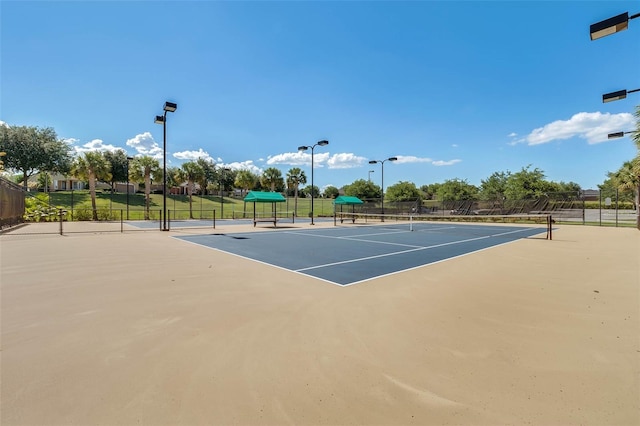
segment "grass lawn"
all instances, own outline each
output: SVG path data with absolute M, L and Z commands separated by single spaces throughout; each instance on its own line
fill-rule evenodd
M 251 217 L 253 213 L 253 207 L 252 203 L 245 204 L 240 198 L 211 195 L 201 196 L 193 195 L 191 205 L 191 217 L 195 218 L 212 219 L 215 210 L 216 218 L 228 218 Z M 121 216 L 126 219 L 128 206 L 128 219 L 133 220 L 144 219 L 145 201 L 144 194 L 137 193 L 128 195 L 121 193 L 97 192 L 96 200 L 99 217 L 104 220 L 119 220 Z M 27 201 L 27 210 L 32 205 L 50 205 L 73 213 L 73 220 L 83 219 L 90 220 L 91 216 L 91 199 L 89 191 L 60 191 L 49 193 L 36 193 L 33 198 L 37 198 L 41 202 Z M 167 210 L 171 218 L 186 219 L 190 217 L 190 208 L 189 197 L 184 195 L 171 195 L 167 194 Z M 315 216 L 333 216 L 333 199 L 314 199 Z M 159 219 L 163 206 L 163 194 L 151 194 L 149 206 L 151 219 Z M 289 198 L 286 203 L 276 203 L 276 211 L 279 216 L 291 216 L 294 211 L 294 198 Z M 298 198 L 297 207 L 297 216 L 308 217 L 311 207 L 311 199 Z M 259 215 L 270 216 L 272 207 L 270 203 L 261 203 L 256 206 L 256 210 Z

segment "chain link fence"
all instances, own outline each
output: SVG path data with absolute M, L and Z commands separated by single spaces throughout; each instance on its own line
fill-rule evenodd
M 333 199 L 321 198 L 314 199 L 314 214 L 315 218 L 332 217 L 336 211 L 372 214 L 419 215 L 424 219 L 453 220 L 471 220 L 485 216 L 526 215 L 537 215 L 550 214 L 556 223 L 578 224 L 600 226 L 636 227 L 637 209 L 634 203 L 617 198 L 617 194 L 603 194 L 592 190 L 588 198 L 581 194 L 557 194 L 530 200 L 414 200 L 399 202 L 376 199 L 367 199 L 360 205 L 334 208 Z M 145 231 L 162 229 L 162 206 L 152 202 L 149 212 L 145 215 L 144 197 L 126 197 L 122 194 L 107 204 L 103 203 L 95 210 L 99 220 L 94 220 L 94 210 L 86 208 L 87 193 L 25 193 L 21 187 L 4 179 L 0 179 L 0 224 L 14 234 L 77 232 L 119 232 L 141 230 Z M 201 221 L 209 228 L 211 221 L 229 219 L 253 219 L 253 203 L 243 203 L 239 198 L 210 196 L 194 197 L 189 209 L 188 196 L 170 195 L 167 199 L 168 220 Z M 290 197 L 283 203 L 257 203 L 256 216 L 274 216 L 280 218 L 309 217 L 311 209 L 311 199 Z M 15 227 L 21 223 L 28 223 L 29 226 Z M 28 205 L 25 211 L 25 197 Z

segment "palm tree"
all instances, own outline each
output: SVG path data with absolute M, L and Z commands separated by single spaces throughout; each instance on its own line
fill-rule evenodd
M 296 167 L 291 169 L 287 172 L 287 186 L 294 189 L 294 215 L 297 216 L 297 204 L 299 185 L 303 184 L 302 185 L 306 184 L 307 180 L 305 173 L 299 168 Z
M 241 189 L 243 196 L 251 189 L 255 186 L 258 180 L 258 176 L 248 170 L 240 170 L 236 175 L 235 185 Z M 246 217 L 246 201 L 243 207 L 243 217 Z
M 150 202 L 151 180 L 151 176 L 161 172 L 159 162 L 158 160 L 150 156 L 140 156 L 142 157 L 137 157 L 133 160 L 131 168 L 129 170 L 132 180 L 140 182 L 140 181 L 144 181 L 145 191 L 145 211 L 144 216 L 145 220 L 149 220 L 150 216 Z
M 200 178 L 197 183 L 200 185 L 201 195 L 208 194 L 207 190 L 210 183 L 217 180 L 217 174 L 214 163 L 210 160 L 202 158 L 198 158 L 196 161 L 199 166 L 201 167 L 203 172 L 200 176 Z
M 639 207 L 640 181 L 640 155 L 637 155 L 633 160 L 625 162 L 618 171 L 608 173 L 608 175 L 620 191 L 633 191 L 635 196 L 635 205 L 637 212 Z M 640 228 L 640 223 L 637 223 L 639 230 Z M 640 221 L 640 216 L 638 216 L 638 220 Z
M 264 187 L 270 187 L 270 192 L 275 192 L 276 185 L 283 186 L 283 180 L 281 171 L 278 168 L 271 167 L 264 170 L 261 180 Z
M 102 153 L 98 151 L 92 151 L 90 152 L 85 152 L 83 156 L 78 157 L 72 167 L 72 174 L 76 177 L 83 180 L 88 180 L 93 213 L 93 220 L 98 221 L 96 198 L 96 180 L 107 181 L 111 180 L 111 166 Z
M 190 219 L 194 219 L 192 211 L 192 196 L 194 187 L 194 183 L 201 180 L 204 174 L 204 170 L 198 162 L 191 161 L 183 163 L 179 171 L 179 175 L 182 181 L 187 181 L 187 190 L 189 198 L 189 215 Z

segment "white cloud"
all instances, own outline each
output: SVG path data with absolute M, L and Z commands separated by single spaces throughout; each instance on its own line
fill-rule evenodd
M 515 138 L 517 135 L 517 133 L 513 132 L 509 134 L 508 137 L 513 138 Z
M 196 160 L 202 158 L 208 161 L 215 161 L 207 152 L 201 148 L 197 151 L 187 151 L 177 152 L 173 154 L 173 158 L 174 157 L 181 160 Z
M 90 152 L 95 151 L 115 151 L 123 148 L 121 148 L 110 144 L 106 144 L 100 139 L 95 139 L 89 142 L 88 142 L 81 146 L 74 146 L 75 151 L 78 153 Z M 72 139 L 76 142 L 78 140 Z
M 80 141 L 79 139 L 73 138 L 62 138 L 62 140 L 63 142 L 73 146 L 74 145 L 78 144 Z
M 434 161 L 431 163 L 435 166 L 448 166 L 456 164 L 462 161 L 463 160 L 458 159 L 454 159 L 452 160 L 446 161 L 440 160 Z
M 458 146 L 458 144 L 453 144 L 451 145 L 453 148 L 457 148 Z
M 254 164 L 252 160 L 249 160 L 241 162 L 223 163 L 219 163 L 218 166 L 225 168 L 229 168 L 233 170 L 248 170 L 255 174 L 262 175 L 263 170 L 259 167 Z
M 162 149 L 155 141 L 153 137 L 150 132 L 145 132 L 137 135 L 133 138 L 126 141 L 126 145 L 131 147 L 135 149 L 139 154 L 144 155 L 148 155 L 153 157 L 157 159 L 161 159 L 163 157 L 163 153 Z
M 338 154 L 335 154 L 327 160 L 328 168 L 333 169 L 346 169 L 359 167 L 366 163 L 367 159 L 363 157 L 357 156 L 352 153 L 342 153 Z
M 10 126 L 5 122 L 1 120 L 0 121 L 0 126 L 7 127 L 5 128 L 10 128 Z
M 539 128 L 534 129 L 526 138 L 527 145 L 537 145 L 547 143 L 556 140 L 562 140 L 574 137 L 579 137 L 587 140 L 587 144 L 595 144 L 607 141 L 607 135 L 614 132 L 626 130 L 634 126 L 635 122 L 632 114 L 628 113 L 613 114 L 596 112 L 591 113 L 581 112 L 574 115 L 568 120 L 558 120 Z
M 267 165 L 277 165 L 281 164 L 285 165 L 300 166 L 310 164 L 311 160 L 311 155 L 303 152 L 292 152 L 279 154 L 273 156 L 269 156 L 266 162 Z M 317 156 L 314 154 L 314 163 L 317 159 Z
M 405 156 L 399 155 L 398 154 L 396 163 L 431 163 L 433 160 L 429 158 L 423 157 L 423 158 L 412 156 Z
M 311 165 L 311 154 L 309 153 L 298 151 L 300 152 L 278 154 L 273 156 L 269 156 L 266 162 L 267 165 L 283 165 L 300 166 Z M 329 153 L 323 152 L 325 153 L 314 153 L 313 159 L 315 167 L 322 167 L 329 159 Z

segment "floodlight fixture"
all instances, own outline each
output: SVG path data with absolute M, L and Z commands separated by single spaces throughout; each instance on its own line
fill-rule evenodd
M 625 99 L 627 96 L 627 94 L 636 92 L 640 91 L 640 87 L 639 89 L 629 90 L 621 90 L 609 93 L 602 95 L 602 99 L 603 103 L 606 103 L 619 100 Z
M 164 107 L 164 111 L 171 112 L 175 112 L 177 108 L 177 104 L 175 103 L 169 102 L 165 102 Z
M 627 29 L 629 20 L 639 17 L 640 13 L 637 14 L 630 17 L 627 11 L 626 12 L 596 23 L 590 26 L 590 39 L 594 40 L 619 32 Z
M 625 131 L 627 132 L 619 131 L 621 132 L 616 132 L 608 134 L 608 139 L 613 139 L 620 138 L 627 134 L 638 133 L 638 131 Z

